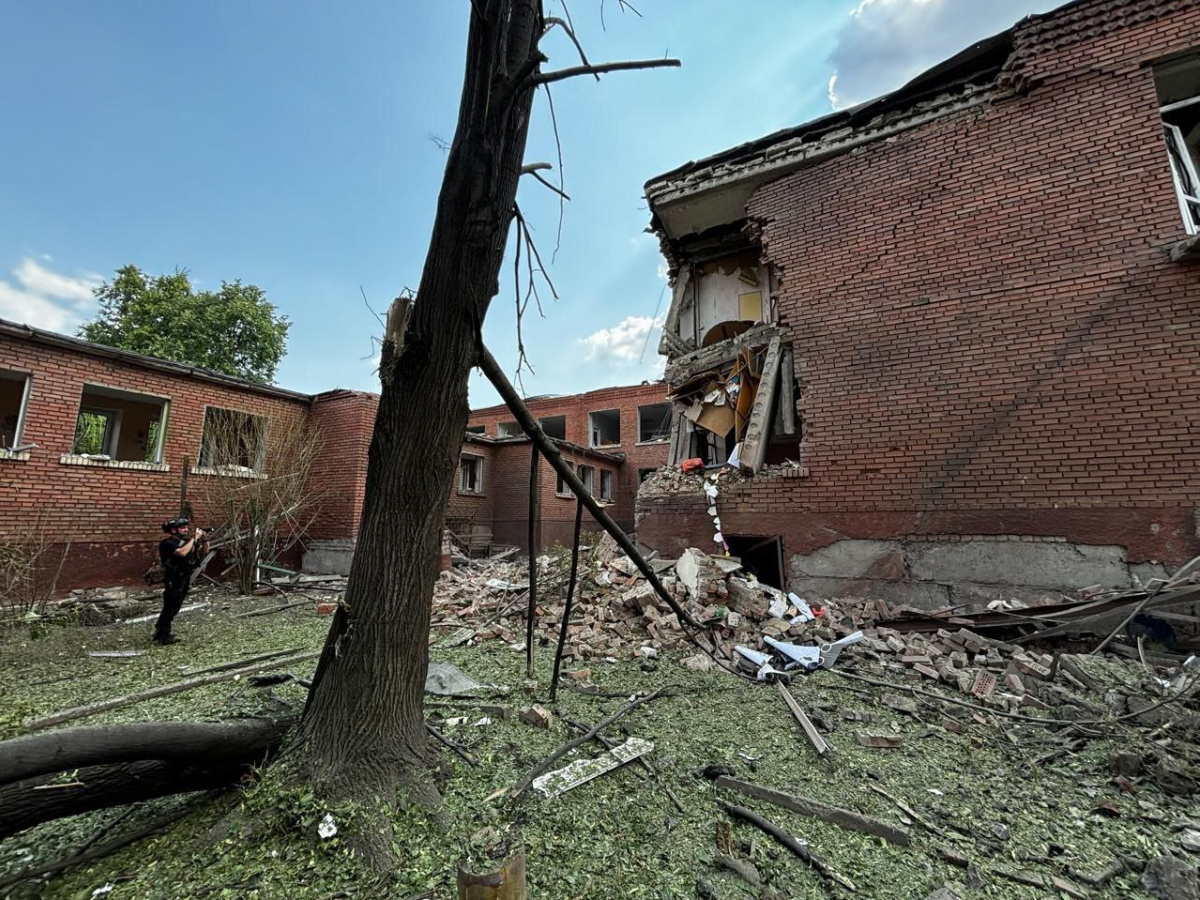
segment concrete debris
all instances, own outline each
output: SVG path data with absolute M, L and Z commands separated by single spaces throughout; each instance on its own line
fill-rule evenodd
M 1200 900 L 1200 893 L 1195 870 L 1180 859 L 1166 854 L 1151 861 L 1142 872 L 1141 883 L 1151 895 L 1159 900 Z
M 550 711 L 537 704 L 521 709 L 519 716 L 521 721 L 533 727 L 545 729 L 549 729 L 553 723 L 553 716 Z

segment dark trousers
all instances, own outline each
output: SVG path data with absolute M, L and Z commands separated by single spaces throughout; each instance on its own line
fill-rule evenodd
M 154 638 L 162 638 L 171 634 L 173 620 L 181 608 L 190 588 L 190 577 L 187 571 L 167 570 L 163 598 L 163 606 L 155 628 Z

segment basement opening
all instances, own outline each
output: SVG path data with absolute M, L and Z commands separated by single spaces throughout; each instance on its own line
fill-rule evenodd
M 780 590 L 786 590 L 784 576 L 782 541 L 778 536 L 731 535 L 726 533 L 725 537 L 731 555 L 740 558 L 744 569 L 755 575 L 760 582 Z

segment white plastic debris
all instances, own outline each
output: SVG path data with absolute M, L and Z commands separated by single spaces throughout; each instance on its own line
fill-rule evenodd
M 424 691 L 428 693 L 444 696 L 449 696 L 474 693 L 487 687 L 476 681 L 451 664 L 440 662 L 431 662 L 428 667 Z
M 318 835 L 323 840 L 327 840 L 333 837 L 338 833 L 338 829 L 333 819 L 332 815 L 327 813 L 318 826 Z
M 92 891 L 91 898 L 97 898 L 106 897 L 114 890 L 114 885 L 107 882 L 102 886 Z
M 815 617 L 806 601 L 798 596 L 794 593 L 789 593 L 787 596 L 792 605 L 797 609 L 798 615 L 791 620 L 791 624 L 794 625 L 814 620 Z
M 773 618 L 781 618 L 786 614 L 788 607 L 788 601 L 781 597 L 775 597 L 770 603 L 768 609 L 769 615 Z
M 481 718 L 477 721 L 473 723 L 473 727 L 483 727 L 491 725 L 493 721 L 491 717 L 486 716 Z

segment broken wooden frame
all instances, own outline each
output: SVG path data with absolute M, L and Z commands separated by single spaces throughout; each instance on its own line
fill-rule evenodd
M 741 445 L 738 457 L 739 467 L 745 472 L 758 473 L 765 461 L 767 446 L 772 434 L 795 434 L 797 429 L 794 355 L 790 344 L 784 344 L 780 330 L 775 325 L 759 324 L 732 338 L 675 358 L 666 366 L 666 379 L 672 387 L 672 399 L 676 401 L 671 430 L 669 463 L 676 466 L 691 455 L 692 438 L 697 424 L 685 412 L 678 399 L 685 394 L 692 395 L 705 383 L 721 381 L 715 374 L 732 365 L 734 374 L 742 379 L 734 415 L 734 432 Z M 749 376 L 756 382 L 752 398 L 745 382 L 748 368 L 742 361 L 755 358 L 761 353 L 763 357 L 761 369 L 756 372 L 749 370 Z

